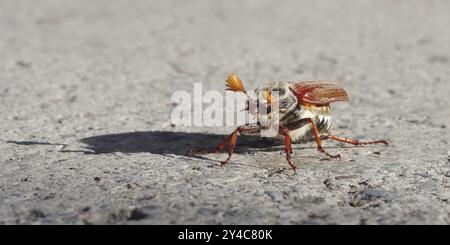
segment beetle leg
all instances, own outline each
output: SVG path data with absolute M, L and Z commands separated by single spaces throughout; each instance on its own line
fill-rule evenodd
M 292 161 L 291 157 L 292 151 L 292 141 L 287 129 L 283 127 L 280 127 L 279 130 L 279 134 L 283 135 L 284 136 L 284 140 L 286 157 L 288 163 L 295 173 L 297 168 Z
M 240 126 L 229 135 L 225 137 L 222 141 L 216 148 L 212 149 L 191 149 L 188 151 L 188 155 L 195 153 L 201 154 L 212 153 L 217 153 L 224 149 L 227 144 L 228 144 L 228 157 L 225 161 L 220 161 L 222 166 L 228 163 L 231 158 L 231 157 L 234 152 L 237 142 L 238 133 L 250 133 L 255 134 L 260 132 L 260 131 L 265 128 L 259 125 L 255 124 L 256 125 L 250 125 Z
M 312 127 L 313 135 L 314 133 L 315 142 L 317 146 L 318 151 L 332 158 L 337 158 L 341 159 L 341 158 L 340 154 L 334 155 L 330 154 L 324 150 L 321 144 L 321 140 L 319 134 L 318 129 L 316 125 L 311 118 L 305 118 L 310 124 L 311 122 Z
M 217 152 L 219 152 L 226 146 L 229 141 L 231 135 L 229 135 L 225 137 L 224 138 L 220 144 L 215 148 L 211 149 L 200 149 L 192 148 L 188 150 L 187 155 L 190 155 L 195 153 L 198 154 L 219 153 Z
M 234 152 L 237 143 L 237 139 L 238 133 L 249 133 L 253 134 L 260 133 L 262 129 L 266 128 L 260 125 L 261 124 L 257 124 L 255 125 L 251 125 L 241 126 L 231 133 L 228 138 L 227 137 L 229 143 L 228 156 L 226 160 L 222 161 L 220 161 L 222 166 L 227 164 L 231 158 L 231 157 Z
M 231 158 L 231 157 L 234 152 L 237 142 L 237 136 L 238 132 L 242 132 L 240 131 L 240 127 L 239 127 L 229 135 L 228 140 L 229 144 L 228 155 L 227 159 L 224 161 L 220 161 L 221 165 L 222 166 L 226 165 Z
M 367 141 L 365 142 L 357 140 L 359 139 L 354 139 L 342 137 L 340 137 L 328 134 L 329 133 L 323 133 L 320 135 L 326 138 L 324 139 L 330 139 L 346 143 L 352 144 L 356 146 L 360 145 L 375 144 L 381 143 L 387 146 L 389 145 L 387 141 L 385 140 Z

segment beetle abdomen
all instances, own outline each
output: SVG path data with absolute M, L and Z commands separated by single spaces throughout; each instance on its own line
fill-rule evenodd
M 293 142 L 302 143 L 314 140 L 314 136 L 312 128 L 312 125 L 308 122 L 303 122 L 303 123 L 294 126 L 298 126 L 293 128 L 294 124 L 289 126 L 293 129 L 289 130 L 289 134 L 291 137 Z M 319 133 L 327 133 L 330 131 L 331 123 L 331 117 L 328 115 L 324 116 L 320 115 L 313 119 L 318 129 Z
M 312 129 L 312 125 L 306 120 L 301 120 L 307 118 L 311 118 L 316 125 L 319 133 L 329 133 L 331 126 L 331 121 L 330 106 L 300 106 L 300 109 L 286 118 L 286 121 L 281 122 L 283 126 L 284 126 L 289 130 L 289 134 L 294 142 L 304 142 L 314 140 L 314 134 Z

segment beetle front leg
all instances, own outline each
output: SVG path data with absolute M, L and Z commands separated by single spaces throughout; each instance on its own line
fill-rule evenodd
M 227 159 L 224 161 L 220 161 L 222 167 L 223 166 L 228 163 L 228 162 L 231 158 L 231 157 L 234 152 L 237 142 L 237 136 L 238 132 L 241 132 L 241 128 L 239 127 L 229 135 L 228 140 L 229 144 L 228 155 Z
M 305 118 L 310 124 L 311 122 L 312 127 L 313 135 L 314 133 L 315 142 L 317 146 L 318 151 L 332 158 L 337 158 L 341 159 L 340 153 L 335 155 L 330 154 L 324 150 L 321 144 L 321 141 L 317 126 L 316 125 L 311 118 Z
M 330 139 L 338 141 L 345 143 L 352 144 L 356 146 L 360 145 L 375 144 L 383 144 L 386 146 L 388 146 L 389 145 L 387 141 L 385 140 L 367 141 L 359 141 L 358 139 L 354 139 L 342 137 L 331 135 L 327 133 L 323 133 L 319 136 L 322 136 L 326 138 L 324 139 Z
M 222 142 L 216 147 L 212 149 L 200 149 L 192 148 L 187 151 L 187 155 L 198 154 L 219 153 L 217 152 L 219 152 L 226 146 L 230 139 L 231 135 L 231 134 L 223 138 Z
M 222 166 L 228 163 L 231 158 L 231 157 L 234 152 L 237 142 L 238 133 L 244 133 L 255 134 L 260 133 L 262 129 L 264 129 L 265 128 L 261 126 L 256 124 L 255 124 L 250 125 L 240 126 L 229 135 L 225 137 L 222 141 L 216 148 L 212 149 L 192 149 L 188 151 L 188 155 L 195 153 L 205 154 L 206 153 L 217 153 L 221 151 L 228 143 L 228 157 L 225 161 L 220 161 Z

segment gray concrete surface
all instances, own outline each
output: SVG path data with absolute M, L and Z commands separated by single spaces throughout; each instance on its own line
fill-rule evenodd
M 46 1 L 1 0 L 0 6 L 0 224 L 343 224 L 450 224 L 449 100 L 450 88 L 450 1 L 188 1 Z M 230 165 L 221 168 L 216 160 L 225 159 L 226 154 L 189 157 L 183 154 L 191 146 L 213 146 L 232 129 L 171 126 L 169 119 L 173 106 L 169 98 L 175 90 L 192 90 L 194 81 L 202 81 L 206 89 L 224 90 L 223 80 L 230 71 L 240 74 L 249 88 L 271 80 L 323 79 L 337 81 L 350 93 L 350 104 L 336 104 L 333 113 L 335 134 L 366 139 L 388 139 L 391 146 L 351 147 L 332 142 L 325 142 L 330 152 L 341 152 L 342 161 L 331 160 L 319 154 L 312 144 L 296 145 L 294 158 L 300 170 L 295 175 L 290 171 L 279 146 L 269 146 L 256 139 L 244 138 Z

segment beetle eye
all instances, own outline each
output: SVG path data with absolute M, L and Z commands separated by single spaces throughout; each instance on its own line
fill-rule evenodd
M 281 101 L 281 107 L 287 107 L 288 106 L 288 102 L 287 101 L 283 101 L 282 103 Z

